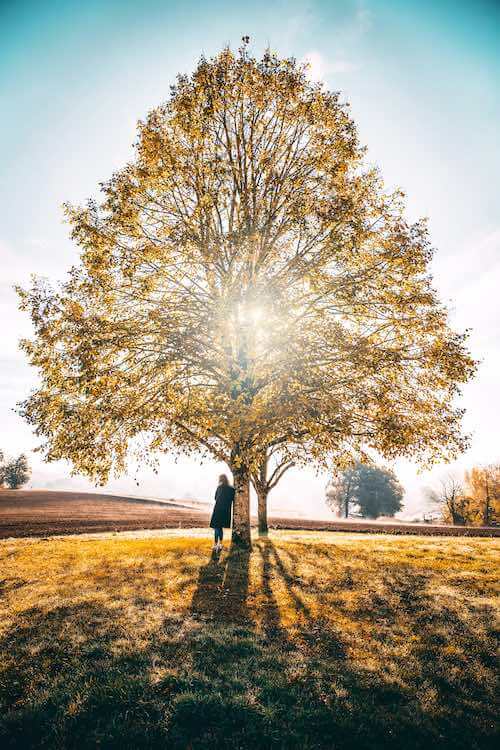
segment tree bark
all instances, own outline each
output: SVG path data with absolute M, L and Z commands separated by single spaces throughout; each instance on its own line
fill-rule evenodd
M 267 503 L 268 491 L 264 489 L 257 489 L 258 507 L 258 528 L 259 536 L 268 536 L 267 508 Z
M 486 491 L 485 496 L 485 502 L 483 510 L 483 525 L 489 526 L 490 522 L 490 503 L 489 484 L 487 476 L 486 481 L 485 487 Z
M 232 469 L 234 481 L 235 495 L 233 511 L 232 544 L 245 549 L 251 549 L 250 512 L 250 499 L 249 488 L 250 476 L 247 466 L 241 466 Z

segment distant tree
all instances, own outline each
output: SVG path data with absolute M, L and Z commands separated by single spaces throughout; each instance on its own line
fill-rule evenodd
M 30 479 L 30 470 L 26 456 L 22 454 L 17 458 L 6 463 L 3 467 L 2 475 L 3 481 L 11 489 L 17 489 L 25 484 Z
M 404 491 L 393 471 L 386 468 L 359 463 L 357 466 L 355 499 L 362 517 L 376 518 L 382 515 L 392 516 L 402 508 Z
M 344 517 L 348 517 L 350 508 L 354 503 L 363 517 L 376 518 L 382 515 L 392 516 L 401 509 L 404 492 L 393 471 L 382 467 L 357 462 L 352 466 L 347 468 L 333 479 L 327 492 L 327 503 L 338 510 Z
M 471 511 L 471 505 L 470 500 L 465 491 L 463 483 L 454 476 L 450 475 L 446 478 L 441 480 L 438 488 L 427 489 L 425 494 L 430 502 L 440 507 L 443 521 L 455 525 L 466 525 L 472 522 L 473 514 Z
M 350 507 L 354 497 L 356 486 L 356 467 L 348 467 L 345 471 L 335 473 L 328 486 L 326 492 L 326 501 L 329 507 L 343 517 L 348 519 Z
M 485 466 L 478 466 L 474 467 L 469 471 L 465 472 L 465 487 L 469 502 L 469 509 L 470 517 L 477 523 L 487 526 L 498 522 L 500 515 L 500 464 L 492 464 Z

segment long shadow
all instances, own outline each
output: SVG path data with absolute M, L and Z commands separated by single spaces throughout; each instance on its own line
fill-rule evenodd
M 207 563 L 200 569 L 195 591 L 191 602 L 190 611 L 195 618 L 211 619 L 222 623 L 253 622 L 248 610 L 247 603 L 249 580 L 250 551 L 231 546 L 228 552 L 219 554 L 212 552 Z
M 266 538 L 261 544 L 259 548 L 262 558 L 262 587 L 267 599 L 267 604 L 264 609 L 264 631 L 280 638 L 284 646 L 289 650 L 306 646 L 310 656 L 312 652 L 333 657 L 339 660 L 346 659 L 345 649 L 341 639 L 329 624 L 319 615 L 314 616 L 300 592 L 306 586 L 296 574 L 296 563 L 291 556 L 291 568 L 289 570 L 272 541 Z M 272 590 L 272 580 L 279 577 L 283 581 L 297 617 L 295 621 L 299 623 L 295 628 L 295 645 L 291 640 L 288 632 L 281 622 L 280 610 Z
M 494 696 L 491 676 L 495 671 L 494 645 L 491 638 L 479 636 L 470 626 L 467 616 L 437 604 L 425 573 L 417 573 L 410 565 L 393 566 L 382 575 L 382 592 L 366 591 L 371 603 L 354 609 L 344 604 L 338 604 L 339 616 L 347 621 L 354 618 L 372 626 L 367 644 L 367 663 L 353 662 L 348 658 L 348 641 L 321 614 L 322 593 L 313 592 L 318 601 L 317 614 L 313 616 L 302 595 L 309 590 L 309 583 L 296 574 L 297 556 L 292 556 L 289 568 L 269 539 L 258 544 L 262 559 L 262 588 L 268 601 L 265 611 L 264 630 L 291 652 L 287 661 L 305 657 L 308 671 L 312 669 L 316 676 L 314 687 L 305 679 L 304 694 L 309 693 L 311 717 L 316 713 L 316 721 L 319 725 L 326 719 L 321 709 L 328 694 L 329 718 L 324 725 L 322 740 L 344 748 L 423 747 L 432 742 L 436 748 L 493 748 L 495 743 Z M 284 584 L 297 615 L 293 634 L 287 632 L 280 620 L 280 611 L 271 586 L 277 575 Z M 400 646 L 391 639 L 403 622 L 416 637 Z M 302 720 L 299 697 L 294 712 L 296 727 Z M 280 699 L 289 702 L 294 689 L 291 684 Z M 461 641 L 462 655 L 453 643 L 454 636 Z M 489 678 L 483 681 L 476 672 L 478 668 Z M 373 668 L 373 657 L 382 665 L 378 670 Z M 338 579 L 339 591 L 344 588 L 344 579 Z M 338 696 L 333 701 L 332 688 Z
M 256 543 L 263 577 L 251 587 L 264 595 L 262 630 L 255 624 L 249 597 L 250 553 L 231 549 L 219 558 L 209 558 L 198 571 L 197 586 L 184 618 L 164 613 L 151 628 L 135 633 L 135 622 L 144 623 L 143 613 L 131 610 L 129 601 L 104 603 L 98 594 L 86 601 L 66 606 L 33 607 L 0 637 L 0 746 L 9 750 L 20 748 L 148 750 L 203 750 L 207 747 L 273 750 L 422 750 L 432 744 L 434 750 L 484 750 L 495 747 L 492 673 L 494 668 L 486 609 L 461 612 L 435 599 L 426 576 L 399 564 L 378 573 L 379 613 L 361 602 L 358 608 L 338 602 L 338 622 L 362 624 L 367 650 L 380 658 L 376 665 L 355 663 L 350 655 L 348 631 L 339 633 L 321 612 L 327 595 L 320 591 L 308 592 L 308 581 L 300 576 L 300 558 L 293 559 L 268 540 Z M 294 628 L 286 629 L 281 617 L 282 595 L 277 598 L 277 587 L 286 587 L 287 605 L 295 609 Z M 394 640 L 400 622 L 412 636 L 403 646 Z M 460 646 L 464 652 L 449 656 L 450 646 Z M 365 597 L 376 595 L 368 584 Z
M 191 601 L 190 612 L 195 619 L 200 619 L 216 617 L 220 609 L 220 603 L 222 599 L 222 588 L 227 560 L 226 556 L 221 556 L 213 550 L 204 566 L 200 567 L 196 587 Z
M 152 655 L 149 647 L 128 649 L 123 645 L 124 635 L 122 620 L 126 622 L 127 612 L 126 607 L 110 610 L 99 601 L 88 601 L 79 604 L 55 607 L 49 611 L 35 606 L 23 614 L 24 624 L 6 632 L 0 640 L 0 746 L 5 749 L 32 748 L 62 748 L 70 750 L 89 750 L 98 746 L 109 748 L 161 748 L 168 737 L 163 727 L 163 712 L 155 701 L 150 682 Z M 144 709 L 145 701 L 148 705 L 147 716 Z

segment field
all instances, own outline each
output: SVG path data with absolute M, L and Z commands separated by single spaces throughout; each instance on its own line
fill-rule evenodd
M 2 489 L 0 493 L 0 539 L 11 537 L 45 537 L 64 534 L 78 534 L 95 532 L 174 528 L 195 528 L 208 526 L 210 510 L 201 504 L 189 507 L 190 501 L 158 501 L 93 493 L 51 491 L 43 490 L 13 491 Z M 500 536 L 500 529 L 469 527 L 453 527 L 394 523 L 384 524 L 369 522 L 303 519 L 291 518 L 270 518 L 270 527 L 278 529 L 290 529 L 371 532 L 400 534 L 476 536 Z
M 181 504 L 166 501 L 158 502 L 94 493 L 50 491 L 42 490 L 0 490 L 0 538 L 15 537 L 50 536 L 57 534 L 74 534 L 98 532 L 182 527 L 187 528 L 207 526 L 209 517 L 206 511 L 185 507 Z
M 201 750 L 208 747 L 319 750 L 358 750 L 416 748 L 471 750 L 495 747 L 495 649 L 499 542 L 494 539 L 407 537 L 362 534 L 279 531 L 254 543 L 252 554 L 225 549 L 219 558 L 212 556 L 208 532 L 176 530 L 43 539 L 12 539 L 0 541 L 0 745 L 4 748 L 163 748 Z

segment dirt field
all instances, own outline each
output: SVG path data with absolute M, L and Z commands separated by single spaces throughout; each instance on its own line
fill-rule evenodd
M 174 501 L 155 501 L 102 494 L 37 490 L 0 490 L 0 538 L 17 537 L 45 537 L 54 535 L 169 528 L 192 528 L 208 526 L 210 511 L 186 506 Z M 453 536 L 500 536 L 500 529 L 482 528 L 470 528 L 408 524 L 342 521 L 324 521 L 287 518 L 270 518 L 270 526 L 275 529 L 286 529 L 332 531 L 351 531 L 371 533 Z
M 0 490 L 0 538 L 15 537 L 33 537 L 112 531 L 169 528 L 190 528 L 208 525 L 208 513 L 173 503 L 152 501 L 102 494 L 37 490 L 25 491 Z

